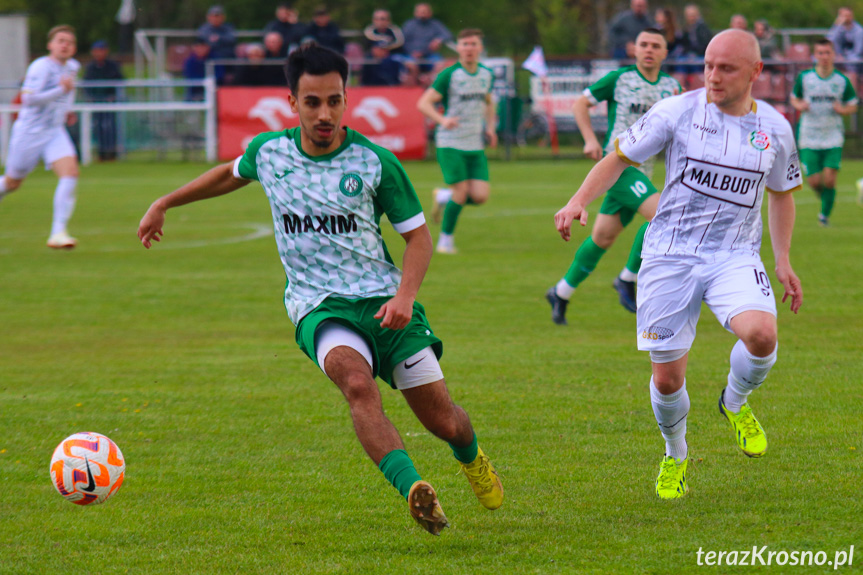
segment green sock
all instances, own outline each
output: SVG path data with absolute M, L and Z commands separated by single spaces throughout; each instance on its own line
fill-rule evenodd
M 404 449 L 398 449 L 392 451 L 385 455 L 378 466 L 381 471 L 389 482 L 398 490 L 406 500 L 411 488 L 415 482 L 421 480 L 421 477 L 416 470 L 412 461 Z
M 450 443 L 449 445 L 453 452 L 455 458 L 462 463 L 467 464 L 471 463 L 476 459 L 478 452 L 478 445 L 476 436 L 474 432 L 472 441 L 468 446 L 458 447 Z
M 563 278 L 570 286 L 577 287 L 593 271 L 606 250 L 597 246 L 590 236 L 580 246 L 569 269 Z
M 832 211 L 835 202 L 836 190 L 832 188 L 823 188 L 821 195 L 821 212 L 825 217 L 829 217 Z
M 631 272 L 637 274 L 640 269 L 642 262 L 641 254 L 645 232 L 650 222 L 645 222 L 638 230 L 634 239 L 628 261 L 627 260 L 626 268 Z
M 441 228 L 442 232 L 448 235 L 453 235 L 459 215 L 463 207 L 463 205 L 458 204 L 451 200 L 445 206 Z

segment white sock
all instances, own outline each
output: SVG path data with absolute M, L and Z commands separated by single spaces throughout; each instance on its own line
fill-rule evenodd
M 568 301 L 576 290 L 576 288 L 569 285 L 565 280 L 566 279 L 562 279 L 555 285 L 555 292 L 557 296 L 563 299 Z
M 637 279 L 637 273 L 629 270 L 628 268 L 624 267 L 619 276 L 621 280 L 629 282 L 635 282 Z
M 454 236 L 450 234 L 440 233 L 438 241 L 438 247 L 445 248 L 450 248 L 454 247 Z
M 452 193 L 451 189 L 447 188 L 436 188 L 436 199 L 437 203 L 445 204 L 451 199 Z
M 778 344 L 771 354 L 763 358 L 755 356 L 748 352 L 742 340 L 738 340 L 732 349 L 730 357 L 730 369 L 723 399 L 726 408 L 733 413 L 738 413 L 743 405 L 747 402 L 749 395 L 763 383 L 772 367 L 776 362 L 777 358 Z
M 666 455 L 673 457 L 678 460 L 687 459 L 688 449 L 685 437 L 686 433 L 686 420 L 690 406 L 690 401 L 686 389 L 685 380 L 680 390 L 668 395 L 661 394 L 656 387 L 651 376 L 650 387 L 650 394 L 653 410 L 662 435 L 666 442 Z
M 55 192 L 54 199 L 54 208 L 51 235 L 66 232 L 68 222 L 75 208 L 76 200 L 76 192 L 77 178 L 69 177 L 61 177 L 58 182 Z

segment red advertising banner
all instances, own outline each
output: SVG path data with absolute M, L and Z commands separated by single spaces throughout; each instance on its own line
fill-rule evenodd
M 399 159 L 421 159 L 425 157 L 427 142 L 424 117 L 416 108 L 416 103 L 423 92 L 422 88 L 390 87 L 356 87 L 347 89 L 348 107 L 341 123 L 358 131 L 375 143 L 392 151 Z M 224 87 L 218 89 L 218 157 L 225 161 L 233 159 L 242 154 L 253 137 L 262 132 L 275 131 L 299 126 L 298 116 L 290 109 L 287 88 L 264 88 Z

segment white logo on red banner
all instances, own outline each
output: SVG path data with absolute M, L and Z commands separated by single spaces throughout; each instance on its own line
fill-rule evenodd
M 359 87 L 347 89 L 348 110 L 342 123 L 363 134 L 373 142 L 392 151 L 401 159 L 421 159 L 425 157 L 427 141 L 424 117 L 416 108 L 416 103 L 423 92 L 421 88 L 386 87 L 382 88 Z M 299 118 L 290 108 L 285 88 L 256 88 L 226 87 L 218 89 L 219 155 L 220 160 L 230 160 L 242 154 L 248 144 L 257 134 L 267 131 L 277 131 L 298 126 Z

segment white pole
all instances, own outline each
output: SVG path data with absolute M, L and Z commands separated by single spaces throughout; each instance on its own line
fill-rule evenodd
M 12 118 L 12 113 L 8 111 L 0 112 L 0 162 L 5 166 L 11 132 Z
M 214 76 L 209 75 L 204 79 L 205 85 L 205 100 L 207 104 L 206 115 L 205 119 L 206 125 L 206 157 L 207 161 L 212 163 L 217 161 L 217 150 L 218 146 L 217 123 L 216 96 L 216 82 Z
M 81 113 L 81 120 L 80 141 L 82 165 L 87 166 L 92 163 L 92 112 L 88 110 L 83 110 Z

